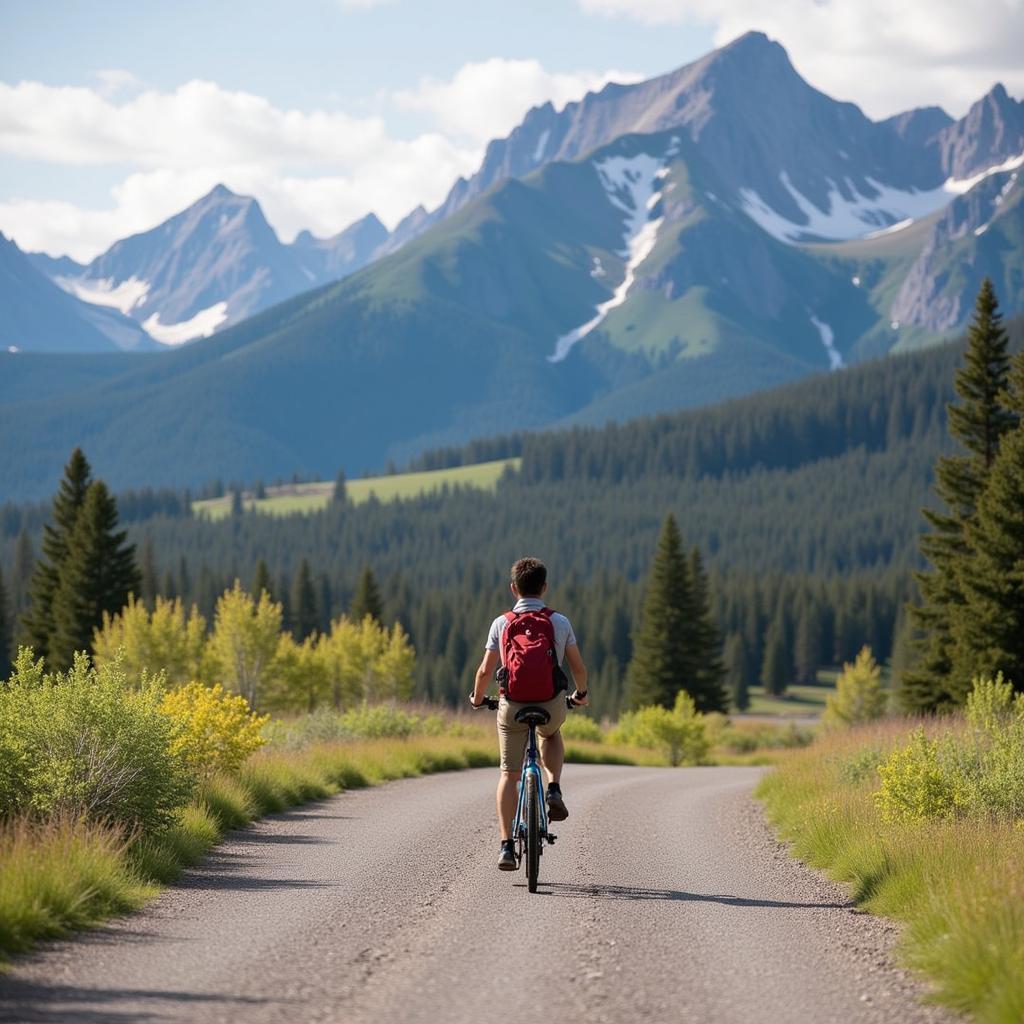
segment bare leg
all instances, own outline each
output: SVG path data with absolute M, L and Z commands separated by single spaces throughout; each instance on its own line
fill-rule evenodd
M 497 812 L 502 841 L 511 838 L 511 829 L 518 801 L 518 785 L 521 773 L 520 771 L 502 771 L 499 780 L 496 797 Z
M 539 747 L 541 760 L 545 770 L 549 783 L 559 783 L 565 757 L 564 742 L 560 730 L 550 737 L 540 737 Z

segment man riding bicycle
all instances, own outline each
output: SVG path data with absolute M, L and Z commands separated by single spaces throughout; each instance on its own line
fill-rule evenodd
M 567 662 L 576 685 L 570 701 L 581 706 L 588 705 L 587 674 L 570 621 L 563 615 L 545 607 L 543 597 L 547 590 L 547 568 L 536 558 L 522 558 L 512 566 L 510 588 L 516 600 L 513 610 L 498 617 L 492 622 L 470 700 L 474 708 L 482 707 L 490 679 L 497 669 L 501 692 L 497 723 L 500 753 L 500 773 L 496 798 L 498 819 L 501 837 L 500 870 L 518 869 L 511 829 L 518 798 L 518 789 L 529 730 L 527 724 L 516 721 L 516 712 L 527 704 L 544 708 L 551 717 L 547 723 L 539 727 L 541 760 L 548 780 L 547 809 L 550 821 L 561 821 L 569 816 L 559 785 L 564 758 L 564 745 L 560 730 L 567 712 L 563 693 L 568 683 L 560 664 Z M 535 693 L 544 699 L 515 700 L 516 696 Z M 550 664 L 550 684 L 546 674 Z

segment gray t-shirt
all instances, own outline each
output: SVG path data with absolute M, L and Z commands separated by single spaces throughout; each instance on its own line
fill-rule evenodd
M 557 661 L 562 664 L 566 647 L 575 646 L 577 643 L 572 626 L 568 618 L 560 613 L 555 612 L 550 616 L 555 638 Z M 502 635 L 509 622 L 503 615 L 498 617 L 492 622 L 484 650 L 502 652 L 501 641 Z M 545 607 L 544 600 L 537 598 L 520 598 L 513 608 L 513 612 L 538 611 Z

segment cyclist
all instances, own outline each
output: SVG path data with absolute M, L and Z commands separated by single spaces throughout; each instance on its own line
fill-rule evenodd
M 499 678 L 502 686 L 497 722 L 500 756 L 500 774 L 496 797 L 501 844 L 499 870 L 516 870 L 515 846 L 510 833 L 518 798 L 518 787 L 528 735 L 528 726 L 515 721 L 515 712 L 527 704 L 543 707 L 551 716 L 547 724 L 538 728 L 540 756 L 548 781 L 547 800 L 548 816 L 551 821 L 561 821 L 569 816 L 559 785 L 564 758 L 564 745 L 560 730 L 567 714 L 563 692 L 568 682 L 560 666 L 564 660 L 570 668 L 576 687 L 571 699 L 575 705 L 588 705 L 587 672 L 579 651 L 571 623 L 564 615 L 545 608 L 543 597 L 547 590 L 547 569 L 537 558 L 521 558 L 512 566 L 510 587 L 515 600 L 512 611 L 496 618 L 491 625 L 483 658 L 477 670 L 470 702 L 476 708 L 481 707 L 491 678 L 500 662 Z M 528 614 L 532 623 L 538 615 L 549 621 L 554 640 L 554 663 L 552 667 L 552 698 L 544 700 L 513 701 L 506 694 L 506 643 L 509 627 L 518 617 Z

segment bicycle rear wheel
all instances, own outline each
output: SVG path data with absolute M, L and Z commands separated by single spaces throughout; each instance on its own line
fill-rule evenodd
M 526 806 L 527 828 L 526 851 L 528 890 L 532 893 L 536 893 L 539 877 L 540 847 L 541 842 L 540 827 L 540 809 L 536 773 L 530 770 L 526 778 Z

